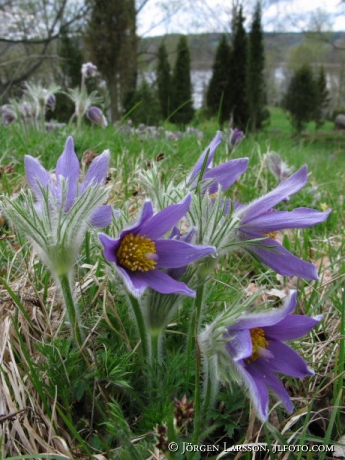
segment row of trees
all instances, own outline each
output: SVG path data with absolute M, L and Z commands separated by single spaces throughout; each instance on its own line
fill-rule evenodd
M 253 131 L 260 129 L 268 114 L 265 108 L 265 86 L 264 73 L 265 63 L 263 37 L 263 32 L 261 22 L 261 10 L 260 1 L 256 5 L 251 26 L 251 30 L 248 36 L 244 27 L 244 19 L 241 6 L 234 17 L 233 25 L 232 43 L 224 34 L 217 48 L 212 77 L 206 95 L 206 104 L 208 113 L 212 115 L 219 115 L 220 126 L 229 121 L 240 129 L 249 129 Z
M 156 73 L 157 88 L 162 117 L 165 119 L 170 119 L 173 123 L 182 124 L 187 124 L 193 119 L 194 111 L 192 97 L 191 68 L 191 62 L 187 39 L 185 36 L 181 36 L 177 48 L 177 53 L 175 65 L 172 74 L 170 67 L 167 50 L 163 41 L 158 50 L 158 61 Z
M 39 24 L 44 24 L 42 17 L 52 18 L 47 23 L 45 36 L 42 31 L 33 36 L 23 34 L 1 39 L 3 46 L 22 43 L 26 48 L 28 41 L 37 47 L 47 45 L 52 53 L 54 40 L 59 39 L 59 59 L 54 59 L 57 81 L 64 88 L 77 86 L 80 81 L 80 68 L 83 61 L 92 60 L 100 71 L 109 95 L 109 111 L 113 122 L 129 112 L 135 121 L 155 123 L 163 119 L 168 119 L 178 124 L 187 124 L 192 120 L 193 114 L 190 54 L 186 37 L 182 37 L 178 43 L 174 69 L 170 68 L 169 57 L 164 42 L 158 50 L 158 64 L 156 68 L 156 84 L 152 85 L 138 76 L 138 39 L 136 27 L 137 15 L 149 0 L 86 0 L 73 5 L 73 10 L 67 10 L 68 0 L 55 0 L 60 7 L 53 16 L 48 7 L 43 15 L 38 8 L 32 15 L 26 1 L 12 0 L 8 2 L 13 11 L 22 11 L 26 21 L 36 19 Z M 268 114 L 265 108 L 266 94 L 264 72 L 265 64 L 260 2 L 256 4 L 250 31 L 246 33 L 241 2 L 237 2 L 233 15 L 231 36 L 224 34 L 217 48 L 212 77 L 205 98 L 205 114 L 218 117 L 221 126 L 229 122 L 238 128 L 255 131 L 261 128 Z M 288 93 L 284 99 L 284 105 L 291 113 L 295 129 L 299 130 L 307 117 L 319 117 L 318 126 L 321 122 L 323 107 L 298 109 L 305 114 L 302 122 L 295 116 L 298 97 L 290 97 L 296 82 L 293 77 Z M 30 66 L 18 79 L 15 72 L 9 72 L 8 80 L 0 74 L 0 86 L 6 92 L 16 82 L 25 81 L 42 61 L 45 54 L 41 51 L 40 61 L 29 59 Z M 312 105 L 323 98 L 310 89 Z M 46 5 L 45 0 L 38 0 L 37 5 Z M 302 108 L 308 98 L 301 97 Z M 0 13 L 8 11 L 0 6 Z M 320 104 L 325 104 L 325 99 Z

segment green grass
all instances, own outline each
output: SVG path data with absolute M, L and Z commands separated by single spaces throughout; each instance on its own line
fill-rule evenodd
M 2 217 L 0 244 L 1 275 L 0 296 L 1 337 L 0 342 L 0 374 L 4 404 L 3 414 L 13 416 L 3 420 L 0 430 L 0 458 L 49 458 L 90 458 L 94 455 L 123 459 L 158 459 L 157 426 L 166 427 L 170 441 L 191 443 L 194 420 L 189 420 L 179 437 L 174 430 L 175 399 L 193 401 L 199 362 L 197 353 L 191 361 L 186 355 L 186 345 L 193 314 L 193 303 L 189 298 L 169 322 L 163 344 L 164 358 L 154 370 L 148 368 L 139 351 L 140 345 L 134 319 L 122 290 L 107 269 L 96 236 L 90 233 L 84 243 L 76 268 L 77 295 L 88 340 L 86 349 L 90 360 L 87 365 L 74 346 L 63 318 L 63 308 L 53 280 L 28 243 Z M 311 282 L 279 276 L 242 252 L 221 259 L 206 295 L 204 323 L 210 322 L 242 293 L 248 296 L 259 290 L 275 305 L 280 302 L 276 294 L 289 288 L 298 288 L 298 313 L 313 316 L 322 313 L 325 318 L 320 326 L 293 345 L 315 371 L 315 376 L 302 380 L 282 376 L 282 381 L 292 397 L 296 412 L 290 417 L 272 398 L 270 419 L 264 428 L 255 418 L 241 385 L 222 386 L 213 407 L 209 411 L 199 439 L 202 444 L 218 445 L 263 442 L 271 446 L 279 444 L 300 445 L 336 445 L 343 433 L 344 408 L 343 404 L 345 311 L 343 290 L 345 273 L 344 248 L 344 190 L 345 138 L 332 130 L 329 122 L 317 133 L 311 125 L 298 140 L 292 138 L 290 126 L 285 114 L 279 108 L 271 108 L 271 125 L 260 133 L 247 136 L 230 158 L 250 157 L 249 169 L 227 193 L 233 200 L 245 203 L 269 191 L 278 184 L 265 164 L 265 152 L 275 150 L 295 170 L 305 164 L 310 168 L 308 185 L 288 201 L 278 204 L 281 211 L 305 206 L 317 209 L 333 208 L 327 222 L 308 229 L 285 232 L 284 245 L 301 258 L 316 263 L 320 270 L 320 282 Z M 198 127 L 206 133 L 202 141 L 193 136 L 185 136 L 176 142 L 120 133 L 110 126 L 103 130 L 85 127 L 79 132 L 69 127 L 59 132 L 44 133 L 33 131 L 26 134 L 15 125 L 0 128 L 1 153 L 0 166 L 14 164 L 14 171 L 1 177 L 0 193 L 14 196 L 25 184 L 23 159 L 26 153 L 38 158 L 46 168 L 52 169 L 61 153 L 67 136 L 73 135 L 77 154 L 80 159 L 86 150 L 99 153 L 108 148 L 111 152 L 110 200 L 112 204 L 134 219 L 146 193 L 140 173 L 157 165 L 161 182 L 185 176 L 214 135 L 217 124 L 206 121 Z M 229 158 L 229 150 L 224 141 L 216 151 L 216 165 Z M 242 453 L 237 458 L 288 458 L 283 455 Z M 288 459 L 313 458 L 314 453 L 290 452 Z M 159 376 L 149 388 L 146 383 L 153 371 Z M 207 455 L 192 454 L 190 458 L 216 458 L 215 452 Z M 166 458 L 183 459 L 182 454 L 167 454 Z M 319 458 L 332 458 L 330 453 L 320 452 Z M 165 158 L 157 163 L 154 159 L 162 152 Z

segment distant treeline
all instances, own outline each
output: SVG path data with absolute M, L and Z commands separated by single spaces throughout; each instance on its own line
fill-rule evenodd
M 207 33 L 205 34 L 195 34 L 187 35 L 191 57 L 192 69 L 210 69 L 213 63 L 216 49 L 223 33 Z M 264 33 L 264 39 L 265 51 L 273 60 L 275 65 L 287 60 L 291 48 L 301 45 L 305 40 L 307 34 L 301 33 L 283 33 L 274 32 L 270 33 Z M 140 61 L 155 65 L 157 50 L 163 39 L 168 51 L 171 64 L 174 62 L 177 44 L 180 37 L 179 34 L 170 34 L 165 36 L 149 37 L 141 39 L 140 44 Z M 330 46 L 330 49 L 323 64 L 339 63 L 339 50 Z M 332 43 L 345 42 L 345 32 L 333 32 L 332 37 Z M 323 39 L 316 32 L 314 39 Z M 311 37 L 310 32 L 307 37 Z

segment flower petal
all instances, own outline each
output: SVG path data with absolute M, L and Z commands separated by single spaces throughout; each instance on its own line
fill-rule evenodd
M 231 330 L 256 328 L 256 327 L 265 328 L 265 330 L 270 326 L 276 325 L 280 323 L 296 308 L 297 298 L 297 291 L 291 290 L 288 296 L 284 299 L 284 303 L 281 307 L 269 310 L 262 311 L 250 313 L 244 313 L 242 318 L 239 319 L 234 325 L 235 326 L 228 328 Z
M 140 234 L 145 235 L 141 231 L 142 226 L 146 224 L 151 219 L 154 214 L 153 206 L 151 201 L 147 199 L 144 203 L 141 214 L 137 222 L 136 222 L 121 232 L 120 239 L 121 239 L 126 235 L 131 233 L 136 234 Z
M 305 362 L 298 353 L 286 344 L 279 340 L 274 339 L 269 337 L 265 334 L 268 340 L 269 344 L 267 349 L 273 353 L 274 357 L 273 359 L 269 360 L 269 365 L 273 372 L 278 372 L 295 377 L 302 378 L 308 375 L 312 375 L 315 373 L 309 369 Z
M 262 233 L 267 233 L 290 228 L 305 228 L 310 227 L 326 220 L 331 210 L 328 210 L 324 212 L 320 212 L 316 210 L 308 208 L 304 208 L 297 208 L 292 211 L 278 211 L 274 210 L 264 213 L 253 219 L 251 219 L 246 223 L 241 223 L 241 228 L 251 228 L 256 231 Z
M 182 241 L 167 239 L 160 239 L 155 241 L 156 252 L 159 258 L 156 268 L 174 268 L 183 267 L 198 259 L 213 253 L 217 250 L 213 247 L 209 246 L 193 246 Z
M 136 281 L 138 283 L 144 283 L 149 286 L 153 289 L 161 293 L 166 294 L 173 294 L 173 293 L 186 295 L 188 296 L 195 297 L 195 291 L 189 289 L 185 283 L 177 281 L 172 278 L 167 274 L 159 270 L 149 270 L 151 271 L 143 272 L 137 271 L 130 274 L 131 279 Z
M 234 361 L 238 361 L 250 357 L 252 353 L 252 342 L 250 334 L 249 329 L 237 330 L 233 330 L 229 329 L 227 335 L 226 333 L 224 337 L 227 341 L 225 345 L 227 350 Z
M 208 155 L 205 167 L 206 172 L 212 165 L 213 159 L 216 149 L 222 140 L 222 132 L 217 130 L 217 134 L 208 146 L 201 155 L 198 160 L 194 168 L 187 181 L 190 182 L 194 180 L 196 176 L 201 170 L 205 161 L 206 156 Z M 191 184 L 192 187 L 196 184 Z
M 235 368 L 237 372 L 242 379 L 249 393 L 249 395 L 253 404 L 256 409 L 258 417 L 263 421 L 267 420 L 268 414 L 268 391 L 264 382 L 261 376 L 254 372 L 253 375 L 249 370 L 249 366 L 244 365 L 240 364 L 235 364 Z
M 117 260 L 116 253 L 120 244 L 120 238 L 114 239 L 103 233 L 98 233 L 99 239 L 102 244 L 104 248 L 104 256 L 106 260 L 110 262 L 117 263 Z
M 288 413 L 292 413 L 294 410 L 290 397 L 279 379 L 272 371 L 269 363 L 265 362 L 261 362 L 257 361 L 253 362 L 248 365 L 248 371 L 256 382 L 260 381 L 270 388 L 275 394 L 285 407 Z
M 139 272 L 129 272 L 124 269 L 118 265 L 116 265 L 117 272 L 120 276 L 124 283 L 127 289 L 133 296 L 137 297 L 141 297 L 148 285 L 144 279 L 135 275 Z
M 154 215 L 153 215 L 151 219 L 143 223 L 143 225 L 138 228 L 137 233 L 140 233 L 141 235 L 145 235 L 153 240 L 160 238 L 170 229 L 186 214 L 189 209 L 191 202 L 191 196 L 189 193 L 180 203 L 171 205 Z
M 104 184 L 107 175 L 109 163 L 110 154 L 109 150 L 105 150 L 104 152 L 93 160 L 87 172 L 83 186 L 86 187 L 92 184 L 93 185 L 100 184 Z
M 255 218 L 263 213 L 272 209 L 276 204 L 300 190 L 307 182 L 308 171 L 307 166 L 303 166 L 300 170 L 278 185 L 275 189 L 244 207 L 239 209 L 237 213 L 237 217 L 242 217 L 242 224 L 244 224 Z
M 38 200 L 43 199 L 42 194 L 40 187 L 45 188 L 51 183 L 50 175 L 47 170 L 43 167 L 39 161 L 29 155 L 25 155 L 24 160 L 26 175 L 26 179 L 29 185 L 34 192 Z
M 319 278 L 316 266 L 308 262 L 304 261 L 293 255 L 278 242 L 270 238 L 266 238 L 265 240 L 251 245 L 244 245 L 244 248 L 255 257 L 278 273 L 284 276 L 296 276 L 308 280 L 318 280 Z M 261 236 L 252 234 L 253 235 L 247 235 L 247 239 L 259 238 Z
M 73 138 L 69 136 L 66 142 L 64 151 L 57 161 L 56 170 L 57 181 L 59 190 L 61 195 L 61 177 L 68 180 L 68 188 L 66 198 L 66 211 L 71 207 L 75 199 L 77 192 L 77 185 L 80 175 L 80 168 L 79 161 L 75 153 L 74 148 Z
M 310 317 L 302 315 L 293 315 L 289 314 L 283 320 L 272 326 L 265 327 L 265 334 L 269 337 L 283 341 L 296 339 L 305 335 L 322 320 L 322 315 L 314 317 Z
M 239 158 L 241 159 L 232 160 L 213 168 L 209 171 L 203 176 L 203 180 L 215 179 L 207 188 L 210 194 L 216 193 L 218 190 L 218 186 L 219 184 L 224 192 L 231 187 L 241 174 L 245 172 L 247 168 L 249 159 L 247 158 Z
M 112 206 L 108 205 L 103 205 L 105 206 L 99 206 L 94 212 L 91 217 L 90 222 L 93 226 L 101 228 L 103 227 L 107 227 L 112 221 Z

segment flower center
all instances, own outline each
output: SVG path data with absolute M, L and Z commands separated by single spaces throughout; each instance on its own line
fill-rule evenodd
M 251 330 L 250 328 L 250 333 L 252 344 L 252 353 L 250 357 L 245 360 L 246 361 L 255 361 L 261 356 L 260 349 L 265 349 L 269 344 L 266 339 L 265 336 L 264 330 L 261 328 L 252 328 Z
M 155 256 L 156 252 L 155 243 L 144 235 L 128 233 L 122 240 L 116 255 L 121 266 L 132 271 L 146 271 L 153 270 L 156 264 Z
M 274 239 L 275 241 L 278 232 L 276 231 L 272 232 L 264 233 L 264 236 L 268 238 Z

